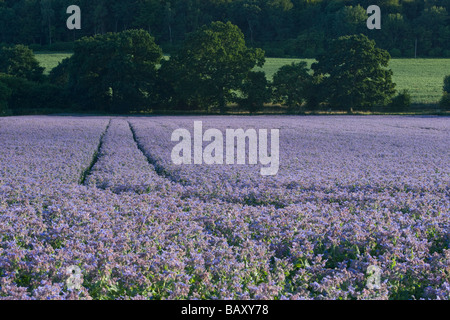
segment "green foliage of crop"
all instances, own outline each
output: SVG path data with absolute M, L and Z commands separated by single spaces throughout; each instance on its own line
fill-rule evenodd
M 397 84 L 396 91 L 408 90 L 411 95 L 412 103 L 437 104 L 441 98 L 443 93 L 442 86 L 443 80 L 446 75 L 450 74 L 450 59 L 391 59 L 390 66 L 393 71 L 393 81 Z M 268 79 L 271 80 L 273 76 L 280 67 L 290 64 L 293 62 L 306 61 L 309 68 L 315 60 L 311 59 L 268 58 L 266 58 L 266 62 L 263 68 L 256 68 L 258 71 L 263 70 L 266 74 Z M 46 68 L 45 73 L 48 74 L 52 68 L 56 67 L 60 61 L 72 55 L 68 53 L 37 53 L 36 56 L 41 65 Z

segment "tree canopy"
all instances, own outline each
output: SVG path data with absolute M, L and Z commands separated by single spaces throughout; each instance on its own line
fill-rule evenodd
M 40 66 L 32 50 L 27 47 L 23 45 L 17 45 L 10 47 L 6 47 L 0 48 L 0 72 L 3 73 L 22 78 L 33 81 L 38 81 L 42 80 L 44 68 Z
M 261 71 L 251 71 L 243 82 L 241 89 L 243 97 L 238 100 L 239 104 L 247 109 L 251 113 L 257 112 L 263 107 L 264 103 L 270 102 L 272 97 L 272 93 L 270 89 L 270 85 L 265 73 Z
M 388 67 L 390 56 L 388 52 L 382 49 L 377 48 L 374 41 L 361 34 L 361 35 L 344 36 L 332 41 L 326 51 L 317 58 L 318 62 L 312 65 L 315 74 L 323 76 L 322 85 L 322 93 L 331 106 L 338 109 L 351 111 L 359 108 L 366 109 L 379 105 L 385 105 L 395 93 L 395 85 L 392 81 L 392 72 Z
M 148 31 L 159 45 L 167 47 L 177 46 L 187 39 L 187 35 L 204 25 L 214 21 L 231 22 L 241 29 L 250 45 L 263 48 L 268 55 L 275 56 L 287 55 L 305 57 L 313 57 L 325 49 L 327 39 L 347 35 L 363 33 L 377 42 L 380 47 L 396 55 L 414 57 L 417 39 L 417 55 L 422 56 L 431 56 L 450 57 L 450 0 L 369 1 L 345 0 L 202 0 L 99 0 L 95 1 L 83 0 L 0 0 L 0 43 L 47 45 L 57 48 L 60 42 L 69 42 L 82 37 L 134 29 L 143 29 Z M 73 4 L 80 5 L 82 12 L 82 29 L 73 31 L 66 28 L 66 7 Z M 367 7 L 373 4 L 380 5 L 382 12 L 382 29 L 374 31 L 366 29 Z
M 157 67 L 162 57 L 162 50 L 155 44 L 154 39 L 148 32 L 141 30 L 129 30 L 119 33 L 111 33 L 84 38 L 76 42 L 74 54 L 70 59 L 69 74 L 69 87 L 74 99 L 81 105 L 85 107 L 95 109 L 102 105 L 104 111 L 116 113 L 126 112 L 138 107 L 145 107 L 153 97 L 156 78 Z
M 246 46 L 243 34 L 238 27 L 230 23 L 214 22 L 192 33 L 177 54 L 171 57 L 169 61 L 163 64 L 161 72 L 171 79 L 174 87 L 173 93 L 177 95 L 177 99 L 184 99 L 184 103 L 188 105 L 196 104 L 204 106 L 214 105 L 219 108 L 221 113 L 225 113 L 226 103 L 235 99 L 235 91 L 240 89 L 249 72 L 256 66 L 263 66 L 265 61 L 264 52 L 260 49 L 253 49 Z
M 444 78 L 444 86 L 443 88 L 444 92 L 445 92 L 450 94 L 450 75 L 449 75 Z
M 443 90 L 444 88 L 444 93 L 442 98 L 440 101 L 440 106 L 445 110 L 450 110 L 450 75 L 449 75 L 444 78 L 444 85 Z
M 8 86 L 2 82 L 0 80 L 0 116 L 7 114 L 8 108 L 8 99 L 9 99 L 12 92 Z
M 218 21 L 204 26 L 193 32 L 175 54 L 163 59 L 162 51 L 148 32 L 141 29 L 81 38 L 75 43 L 74 54 L 60 63 L 48 76 L 44 76 L 31 50 L 23 45 L 2 49 L 0 80 L 3 84 L 1 89 L 2 110 L 9 108 L 13 113 L 36 105 L 58 109 L 66 103 L 78 111 L 92 111 L 119 114 L 170 108 L 176 110 L 226 113 L 230 103 L 237 103 L 252 113 L 261 109 L 266 102 L 275 102 L 288 106 L 288 112 L 313 111 L 323 107 L 339 110 L 369 110 L 390 105 L 392 109 L 406 110 L 411 101 L 405 93 L 392 100 L 396 87 L 392 80 L 392 72 L 388 67 L 390 56 L 388 52 L 375 46 L 375 42 L 364 35 L 343 36 L 329 43 L 326 51 L 320 54 L 310 70 L 305 62 L 283 66 L 275 74 L 271 84 L 262 71 L 254 71 L 255 67 L 262 67 L 265 61 L 264 50 L 247 47 L 244 35 L 236 25 Z
M 308 90 L 310 90 L 310 86 L 312 81 L 312 77 L 309 72 L 306 62 L 301 62 L 295 63 L 281 67 L 275 74 L 273 78 L 274 97 L 276 102 L 284 103 L 289 107 L 291 111 L 300 106 L 305 101 L 308 96 Z

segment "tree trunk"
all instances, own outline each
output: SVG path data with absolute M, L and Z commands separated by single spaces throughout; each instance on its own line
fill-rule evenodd
M 51 21 L 49 17 L 48 21 L 49 37 L 49 43 L 51 46 L 52 42 L 52 34 L 51 25 Z
M 251 43 L 252 47 L 254 45 L 253 36 L 253 28 L 252 28 L 250 20 L 247 20 L 250 32 Z
M 169 25 L 169 35 L 170 43 L 174 42 L 172 40 L 172 28 L 170 24 Z
M 220 114 L 222 114 L 222 115 L 226 113 L 226 101 L 225 96 L 223 90 L 223 88 L 220 94 L 219 101 Z

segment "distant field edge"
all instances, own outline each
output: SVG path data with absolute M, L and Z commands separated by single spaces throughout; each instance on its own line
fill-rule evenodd
M 333 111 L 325 111 L 309 112 L 293 113 L 289 114 L 280 112 L 259 112 L 255 113 L 243 112 L 230 112 L 223 114 L 212 112 L 184 112 L 180 111 L 176 112 L 163 112 L 159 111 L 123 114 L 95 113 L 71 112 L 53 112 L 33 110 L 33 112 L 22 112 L 18 114 L 14 114 L 1 117 L 0 118 L 27 116 L 46 116 L 89 117 L 148 117 L 171 116 L 183 117 L 184 116 L 220 116 L 224 117 L 235 116 L 246 116 L 250 117 L 261 116 L 280 116 L 285 117 L 300 116 L 433 116 L 450 117 L 450 111 L 428 110 L 429 111 L 406 112 L 399 113 L 389 112 L 360 112 L 356 111 L 352 113 Z

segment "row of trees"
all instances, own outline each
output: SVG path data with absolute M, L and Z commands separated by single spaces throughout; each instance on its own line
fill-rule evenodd
M 265 61 L 264 50 L 247 48 L 242 30 L 231 23 L 214 22 L 193 32 L 181 48 L 168 59 L 164 59 L 162 51 L 147 31 L 133 30 L 84 38 L 76 42 L 74 54 L 54 68 L 46 81 L 42 70 L 29 49 L 22 45 L 1 49 L 0 54 L 0 72 L 4 73 L 0 78 L 3 83 L 3 95 L 12 109 L 24 108 L 23 103 L 34 105 L 58 103 L 64 100 L 66 105 L 81 111 L 101 111 L 109 113 L 145 112 L 151 109 L 181 110 L 190 112 L 195 110 L 211 112 L 217 110 L 223 114 L 232 102 L 252 112 L 257 112 L 265 103 L 274 102 L 287 105 L 292 113 L 307 109 L 316 111 L 321 105 L 338 110 L 368 110 L 389 104 L 395 92 L 395 85 L 392 81 L 392 71 L 387 68 L 390 57 L 386 51 L 376 47 L 375 42 L 362 35 L 344 36 L 330 42 L 328 51 L 319 56 L 311 71 L 304 62 L 281 67 L 270 84 L 263 72 L 254 71 L 255 67 L 262 67 Z
M 254 113 L 261 110 L 266 103 L 284 104 L 290 114 L 309 110 L 316 111 L 321 108 L 350 112 L 354 111 L 377 110 L 388 107 L 393 111 L 406 111 L 411 101 L 409 95 L 404 92 L 395 97 L 395 85 L 392 81 L 392 72 L 388 67 L 390 56 L 385 50 L 376 47 L 375 42 L 364 35 L 344 36 L 330 42 L 328 51 L 320 55 L 310 69 L 304 62 L 283 66 L 275 74 L 272 82 L 267 80 L 264 72 L 255 71 L 255 67 L 262 67 L 265 61 L 264 50 L 246 47 L 243 32 L 231 23 L 214 22 L 193 32 L 182 47 L 171 58 L 165 58 L 161 49 L 146 30 L 132 30 L 84 38 L 76 42 L 73 56 L 63 61 L 46 77 L 30 49 L 22 45 L 0 49 L 0 113 L 5 114 L 8 110 L 17 114 L 32 109 L 38 111 L 47 110 L 115 113 L 146 112 L 156 110 L 168 112 L 182 111 L 219 112 L 224 115 L 232 106 Z M 441 103 L 444 108 L 448 108 L 448 92 Z M 444 91 L 449 92 L 450 76 L 446 81 Z
M 69 42 L 82 37 L 134 29 L 143 29 L 148 31 L 155 39 L 158 44 L 168 48 L 179 45 L 187 39 L 187 35 L 204 25 L 216 21 L 230 21 L 244 32 L 247 42 L 253 47 L 262 47 L 272 56 L 288 55 L 306 57 L 314 57 L 326 50 L 327 40 L 342 36 L 362 33 L 375 40 L 381 48 L 388 50 L 394 56 L 414 56 L 416 52 L 420 56 L 450 56 L 450 2 L 446 0 L 298 0 L 99 0 L 95 1 L 83 0 L 0 0 L 0 43 L 15 43 L 47 45 L 57 42 Z M 82 8 L 82 30 L 70 31 L 66 29 L 67 7 L 74 4 Z M 367 15 L 366 8 L 374 3 L 382 8 L 382 29 L 369 31 L 366 26 Z
M 440 102 L 440 107 L 444 110 L 450 110 L 450 75 L 444 79 L 444 94 Z

